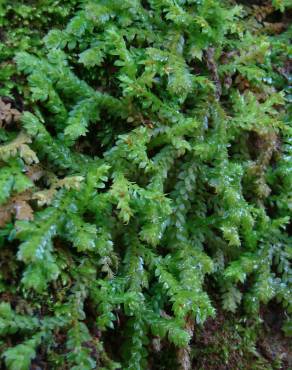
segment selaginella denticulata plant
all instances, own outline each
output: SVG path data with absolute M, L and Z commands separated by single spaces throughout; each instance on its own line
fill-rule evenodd
M 193 332 L 221 310 L 228 316 L 238 314 L 252 321 L 260 318 L 260 309 L 270 301 L 278 302 L 284 315 L 283 332 L 291 336 L 291 258 L 292 160 L 291 112 L 288 86 L 291 27 L 286 19 L 290 1 L 253 2 L 202 0 L 83 0 L 65 27 L 52 28 L 45 37 L 40 52 L 17 52 L 14 59 L 23 85 L 23 109 L 13 107 L 13 101 L 0 100 L 0 257 L 0 341 L 2 367 L 11 370 L 40 369 L 170 369 L 170 365 L 154 365 L 161 352 L 173 359 L 173 369 L 194 369 Z M 273 13 L 281 18 L 281 22 L 274 22 Z

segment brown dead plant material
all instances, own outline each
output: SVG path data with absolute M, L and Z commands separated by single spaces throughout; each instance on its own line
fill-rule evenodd
M 11 221 L 13 216 L 18 220 L 33 220 L 33 210 L 29 204 L 28 201 L 32 199 L 32 195 L 31 191 L 27 191 L 10 198 L 9 202 L 0 207 L 0 227 L 4 227 L 7 223 Z
M 10 124 L 13 122 L 17 122 L 20 120 L 21 114 L 18 110 L 11 107 L 11 103 L 5 103 L 0 97 L 0 128 Z

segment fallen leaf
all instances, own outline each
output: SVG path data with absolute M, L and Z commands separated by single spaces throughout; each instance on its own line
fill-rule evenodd
M 21 116 L 21 114 L 18 110 L 11 107 L 11 103 L 4 103 L 2 99 L 0 97 L 0 127 L 2 127 L 6 124 L 10 124 L 12 121 L 17 122 L 18 122 Z
M 16 201 L 14 204 L 15 214 L 16 219 L 19 220 L 33 220 L 33 211 L 29 204 L 25 201 L 21 200 L 20 201 Z
M 2 228 L 10 221 L 12 217 L 13 209 L 11 207 L 7 206 L 0 208 L 0 228 Z

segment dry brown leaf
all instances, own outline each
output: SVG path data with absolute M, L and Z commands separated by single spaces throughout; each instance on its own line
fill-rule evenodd
M 22 200 L 14 202 L 14 204 L 15 216 L 17 220 L 33 220 L 33 211 L 29 204 L 25 201 Z
M 267 16 L 275 11 L 274 7 L 270 4 L 266 4 L 262 6 L 256 5 L 253 6 L 254 12 L 254 17 L 260 22 L 262 22 Z
M 10 206 L 6 206 L 4 207 L 0 207 L 0 228 L 2 228 L 10 221 L 12 217 L 13 210 Z
M 12 220 L 14 214 L 18 220 L 33 220 L 33 210 L 27 202 L 32 198 L 32 192 L 29 190 L 10 198 L 9 202 L 0 207 L 0 227 L 4 227 L 6 224 Z M 20 218 L 24 216 L 26 218 Z
M 38 181 L 42 176 L 43 178 L 44 172 L 43 168 L 39 165 L 37 164 L 33 164 L 35 165 L 30 165 L 26 166 L 26 174 L 33 182 Z
M 18 122 L 21 116 L 21 114 L 18 110 L 11 107 L 11 103 L 5 103 L 0 97 L 0 127 L 2 127 L 6 125 L 6 124 L 10 124 L 12 121 L 17 122 Z
M 274 34 L 279 34 L 285 30 L 286 26 L 287 25 L 283 22 L 269 23 L 271 22 L 264 22 L 264 31 L 271 34 L 276 35 Z

